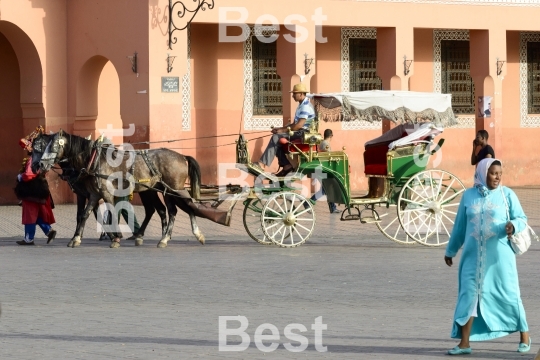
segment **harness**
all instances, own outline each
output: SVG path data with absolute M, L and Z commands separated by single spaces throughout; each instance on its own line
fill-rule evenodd
M 135 160 L 127 172 L 134 180 L 127 177 L 123 181 L 129 181 L 131 190 L 130 196 L 130 200 L 137 185 L 142 186 L 150 190 L 162 192 L 163 196 L 168 195 L 182 198 L 186 198 L 187 191 L 174 189 L 162 181 L 162 175 L 156 167 L 154 163 L 150 160 L 148 150 L 135 150 L 135 156 L 140 155 L 144 161 L 149 170 L 151 175 L 151 179 L 135 179 L 133 175 L 135 171 Z M 110 178 L 109 175 L 103 175 L 101 172 L 101 160 L 103 149 L 107 147 L 103 143 L 103 136 L 97 140 L 91 142 L 91 154 L 87 166 L 81 169 L 78 175 L 74 180 L 73 177 L 66 179 L 72 190 L 74 189 L 73 185 L 85 176 L 93 176 L 93 177 L 106 180 Z M 159 182 L 165 187 L 164 191 L 145 184 L 143 182 Z M 64 147 L 64 142 L 61 138 L 57 144 L 53 144 L 53 152 L 58 153 L 58 147 Z M 101 190 L 101 182 L 97 181 L 97 187 Z M 62 136 L 62 129 L 60 133 Z M 67 134 L 69 135 L 71 139 L 71 134 Z

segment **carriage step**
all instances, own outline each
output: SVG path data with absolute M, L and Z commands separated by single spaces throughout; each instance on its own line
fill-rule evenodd
M 380 221 L 380 219 L 376 219 L 375 217 L 362 217 L 360 220 L 361 223 L 366 224 L 375 223 L 379 223 Z
M 343 221 L 355 221 L 360 219 L 360 216 L 358 215 L 344 215 L 346 216 L 342 216 L 340 220 Z

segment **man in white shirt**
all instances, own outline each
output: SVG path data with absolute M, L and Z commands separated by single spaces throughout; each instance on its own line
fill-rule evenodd
M 303 133 L 308 130 L 315 117 L 315 111 L 306 95 L 308 91 L 305 85 L 301 83 L 294 86 L 291 92 L 294 100 L 299 103 L 298 107 L 295 114 L 294 123 L 287 125 L 294 133 L 290 140 L 303 138 Z M 278 162 L 282 170 L 275 175 L 283 177 L 294 169 L 281 149 L 279 142 L 280 138 L 289 137 L 287 126 L 284 127 L 274 128 L 272 130 L 273 135 L 259 161 L 266 166 L 270 166 L 273 161 L 274 157 L 278 156 Z M 252 165 L 260 167 L 257 162 Z

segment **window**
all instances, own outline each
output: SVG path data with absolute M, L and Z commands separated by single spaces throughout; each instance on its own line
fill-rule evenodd
M 455 114 L 475 114 L 474 88 L 474 84 L 470 74 L 470 58 L 469 41 L 451 40 L 441 40 L 441 93 L 452 94 L 452 107 Z
M 527 68 L 528 72 L 527 76 L 528 102 L 527 100 L 529 114 L 540 114 L 540 42 L 527 42 Z
M 351 38 L 349 41 L 349 64 L 350 68 L 349 77 L 349 91 L 379 90 L 382 89 L 382 82 L 376 73 L 377 52 L 376 39 Z
M 253 81 L 253 115 L 282 115 L 282 83 L 280 78 L 277 73 L 277 42 L 267 43 L 260 42 L 256 36 L 252 37 Z

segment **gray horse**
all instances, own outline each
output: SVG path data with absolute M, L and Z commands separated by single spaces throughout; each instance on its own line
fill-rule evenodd
M 198 199 L 200 195 L 201 174 L 199 165 L 193 157 L 185 156 L 168 149 L 137 150 L 125 151 L 100 142 L 96 142 L 60 131 L 52 136 L 50 141 L 40 158 L 33 158 L 33 168 L 48 171 L 53 165 L 63 161 L 69 162 L 75 170 L 91 175 L 91 181 L 85 181 L 85 185 L 89 195 L 89 200 L 79 224 L 73 237 L 67 247 L 80 246 L 86 220 L 101 198 L 110 205 L 114 204 L 114 198 L 124 196 L 132 192 L 155 191 L 159 189 L 164 191 L 164 198 L 169 216 L 169 221 L 166 232 L 158 243 L 158 247 L 166 247 L 171 237 L 178 206 L 189 215 L 193 233 L 200 242 L 204 244 L 205 239 L 197 225 L 194 211 L 190 207 L 191 197 Z M 117 240 L 111 243 L 112 248 L 119 247 L 121 234 L 115 233 Z M 184 190 L 185 182 L 189 178 L 191 186 L 191 195 Z
M 92 176 L 84 175 L 74 169 L 66 160 L 59 163 L 62 173 L 58 175 L 61 179 L 67 182 L 77 198 L 77 225 L 82 220 L 85 208 L 90 195 L 86 188 L 86 181 L 92 181 Z M 160 217 L 162 228 L 162 237 L 166 234 L 168 222 L 167 224 L 166 208 L 159 198 L 156 192 L 150 191 L 139 193 L 145 212 L 145 217 L 138 232 L 128 239 L 134 239 L 137 246 L 142 245 L 145 230 L 155 212 L 157 212 Z M 39 133 L 32 142 L 32 146 L 33 150 L 32 155 L 33 162 L 41 159 L 42 155 L 53 136 L 42 133 Z M 99 241 L 104 240 L 107 234 L 113 240 L 113 235 L 102 232 Z M 93 208 L 94 217 L 99 221 L 98 217 L 97 208 Z

